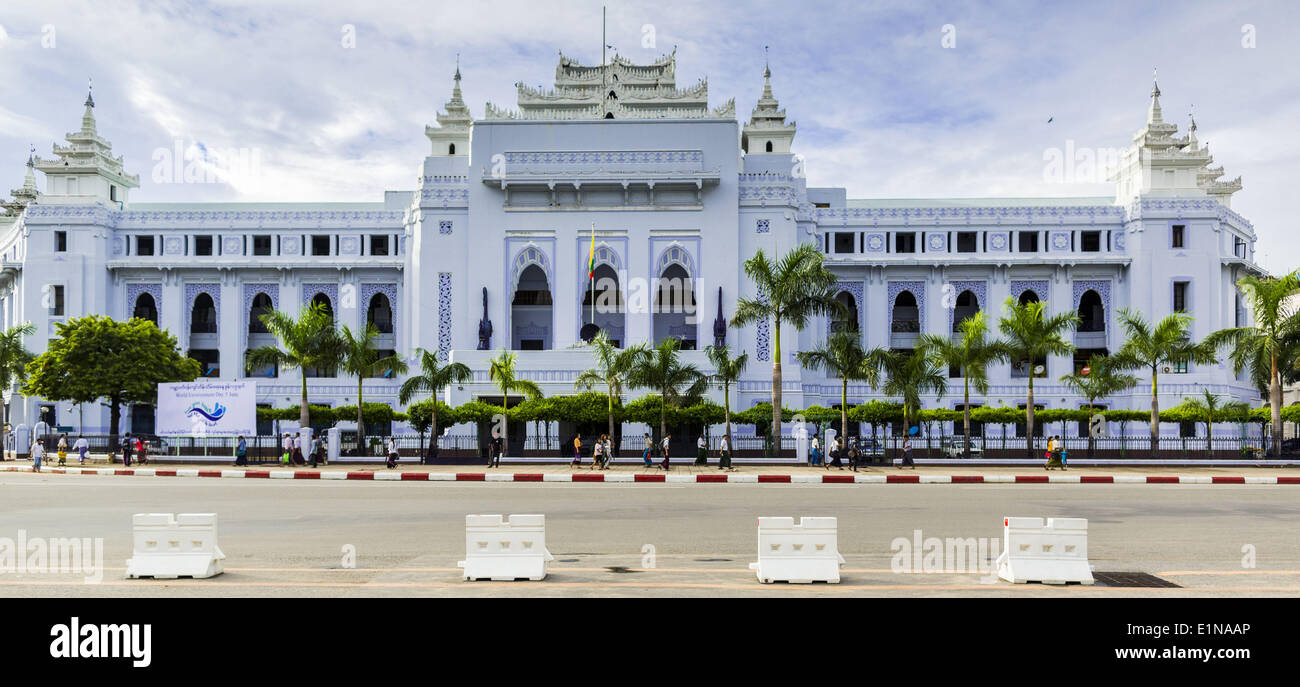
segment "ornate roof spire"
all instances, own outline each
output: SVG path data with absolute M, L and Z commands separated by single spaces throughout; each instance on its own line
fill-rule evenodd
M 93 110 L 95 106 L 93 98 L 93 82 L 88 78 L 88 94 L 84 105 L 86 109 L 83 114 L 82 127 L 82 133 L 92 134 L 96 134 L 96 125 Z
M 1162 123 L 1162 112 L 1159 100 L 1161 93 L 1156 76 L 1157 69 L 1153 67 L 1153 85 L 1151 93 L 1151 103 L 1148 116 L 1148 123 Z
M 35 147 L 32 145 L 26 165 L 26 172 L 22 188 L 11 190 L 12 199 L 1 203 L 0 205 L 5 211 L 0 214 L 11 215 L 18 215 L 30 204 L 39 198 L 40 194 L 36 186 L 34 174 L 34 157 Z
M 765 48 L 764 87 L 748 122 L 742 129 L 742 146 L 748 153 L 789 153 L 795 133 L 795 122 L 786 122 L 785 113 L 772 92 L 770 62 L 766 57 L 767 45 Z

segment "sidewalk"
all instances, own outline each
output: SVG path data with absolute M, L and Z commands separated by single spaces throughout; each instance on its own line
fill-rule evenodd
M 46 463 L 42 474 L 159 477 L 405 481 L 641 483 L 915 484 L 1225 484 L 1300 485 L 1300 468 L 1095 468 L 1046 471 L 1023 468 L 972 468 L 958 471 L 947 467 L 921 467 L 916 470 L 877 466 L 854 471 L 802 466 L 750 466 L 728 471 L 688 464 L 676 466 L 669 472 L 637 466 L 620 466 L 609 470 L 571 469 L 562 465 L 530 465 L 495 468 L 463 466 L 425 466 L 401 464 L 391 471 L 382 465 L 331 465 L 318 468 L 261 466 L 235 467 L 230 463 L 195 467 L 150 464 L 143 467 L 98 466 L 79 467 L 72 461 L 66 469 Z M 31 463 L 26 461 L 0 463 L 0 472 L 31 472 Z

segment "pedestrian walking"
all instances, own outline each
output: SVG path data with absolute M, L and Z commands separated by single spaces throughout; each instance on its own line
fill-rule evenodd
M 700 435 L 697 439 L 697 454 L 695 462 L 695 466 L 707 466 L 707 444 L 704 436 Z
M 292 443 L 291 462 L 295 465 L 305 465 L 305 461 L 303 451 L 303 441 L 302 432 L 301 430 L 295 434 Z
M 1061 450 L 1058 436 L 1054 435 L 1049 438 L 1046 455 L 1047 461 L 1045 469 L 1050 470 L 1053 468 L 1064 468 L 1061 459 Z
M 390 436 L 387 442 L 386 450 L 387 448 L 387 468 L 391 469 L 396 467 L 399 459 L 399 454 L 397 445 L 394 437 Z
M 33 462 L 33 471 L 38 473 L 41 472 L 42 460 L 44 456 L 44 452 L 43 440 L 39 439 L 33 444 L 31 454 Z
M 833 445 L 830 450 L 830 461 L 825 464 L 825 469 L 829 470 L 830 466 L 843 470 L 843 464 L 842 460 L 845 452 L 845 445 L 843 435 L 836 437 Z
M 237 466 L 247 465 L 247 443 L 245 437 L 242 435 L 238 435 L 235 448 L 235 460 L 234 464 Z
M 62 467 L 66 466 L 66 460 L 68 448 L 67 436 L 66 433 L 61 434 L 57 445 L 57 454 L 58 466 Z
M 89 447 L 89 443 L 84 436 L 79 435 L 78 439 L 74 444 L 74 449 L 79 453 L 79 463 L 84 464 L 86 460 Z
M 123 453 L 123 461 L 124 467 L 130 467 L 132 456 L 134 452 L 134 443 L 130 434 L 131 433 L 127 433 L 124 438 L 121 444 L 121 448 Z
M 644 465 L 644 467 L 649 468 L 653 466 L 651 455 L 654 449 L 654 442 L 647 431 L 644 435 L 644 448 L 642 458 Z
M 311 461 L 310 463 L 311 467 L 315 468 L 326 462 L 326 446 L 324 440 L 318 435 L 314 435 L 312 442 Z
M 593 446 L 593 460 L 592 469 L 597 470 L 602 469 L 604 458 L 604 435 L 600 435 L 597 439 Z
M 853 437 L 850 441 L 848 452 L 849 463 L 852 471 L 857 472 L 861 459 L 861 451 L 857 437 Z
M 281 444 L 282 450 L 281 463 L 284 465 L 289 465 L 291 460 L 292 446 L 292 438 L 290 432 L 285 432 Z
M 579 434 L 575 434 L 573 441 L 574 456 L 569 465 L 571 467 L 580 467 L 581 463 L 581 452 L 582 442 Z
M 913 450 L 911 438 L 909 436 L 904 438 L 903 447 L 903 459 L 902 464 L 899 466 L 901 470 L 905 466 L 909 466 L 915 469 L 912 453 Z
M 136 457 L 138 465 L 143 465 L 148 463 L 148 444 L 142 435 L 136 435 L 135 442 Z
M 814 466 L 820 464 L 820 443 L 816 434 L 814 434 L 811 441 L 811 447 L 809 457 L 809 465 Z
M 729 471 L 733 470 L 731 463 L 731 457 L 729 443 L 725 434 L 720 440 L 719 453 L 719 470 L 725 470 Z
M 663 460 L 660 465 L 661 468 L 667 472 L 670 468 L 670 463 L 669 448 L 671 435 L 666 433 L 661 442 L 661 448 Z
M 605 465 L 606 469 L 610 468 L 614 459 L 614 453 L 612 439 L 611 435 L 605 435 L 604 446 L 604 450 L 606 462 Z

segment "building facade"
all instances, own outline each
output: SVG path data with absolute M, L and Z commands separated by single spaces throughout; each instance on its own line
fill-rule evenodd
M 708 371 L 703 347 L 717 343 L 748 352 L 752 362 L 732 401 L 739 408 L 770 399 L 774 333 L 769 322 L 738 329 L 726 326 L 739 297 L 762 298 L 741 267 L 759 249 L 775 255 L 807 242 L 822 249 L 850 318 L 783 330 L 784 401 L 789 408 L 839 404 L 839 382 L 800 368 L 794 353 L 816 345 L 837 327 L 855 327 L 867 347 L 911 348 L 921 333 L 946 334 L 981 307 L 995 315 L 1006 299 L 1048 301 L 1050 311 L 1075 310 L 1083 322 L 1072 338 L 1081 353 L 1020 368 L 1005 364 L 991 369 L 990 391 L 972 403 L 1022 405 L 1027 374 L 1037 374 L 1037 401 L 1048 407 L 1080 407 L 1084 403 L 1057 381 L 1095 352 L 1115 352 L 1123 342 L 1116 313 L 1127 306 L 1155 319 L 1181 309 L 1194 315 L 1193 337 L 1249 320 L 1234 282 L 1257 267 L 1253 226 L 1229 207 L 1241 180 L 1224 181 L 1192 123 L 1185 137 L 1164 120 L 1156 87 L 1145 120 L 1115 171 L 1115 196 L 1081 198 L 849 199 L 844 188 L 810 188 L 795 143 L 796 127 L 773 94 L 769 69 L 749 121 L 738 121 L 733 100 L 710 108 L 707 81 L 677 88 L 675 54 L 642 66 L 617 57 L 605 65 L 585 66 L 561 54 L 551 91 L 519 85 L 516 110 L 486 104 L 484 118 L 474 119 L 464 101 L 457 68 L 451 98 L 425 132 L 431 146 L 414 189 L 389 191 L 376 203 L 133 203 L 129 194 L 141 183 L 97 129 L 93 99 L 87 99 L 80 129 L 53 147 L 54 158 L 30 158 L 26 178 L 0 218 L 0 318 L 5 326 L 31 321 L 37 329 L 27 346 L 39 354 L 60 321 L 88 314 L 148 318 L 175 334 L 209 379 L 255 379 L 260 403 L 277 408 L 298 403 L 299 371 L 243 369 L 245 350 L 274 342 L 257 317 L 270 309 L 294 311 L 313 301 L 327 306 L 341 326 L 377 325 L 381 348 L 409 357 L 419 347 L 471 367 L 475 379 L 445 391 L 447 403 L 499 397 L 487 375 L 487 360 L 503 347 L 518 351 L 518 370 L 551 394 L 574 393 L 574 379 L 592 363 L 582 336 L 594 324 L 621 344 L 679 337 L 690 361 Z M 1162 406 L 1205 388 L 1237 400 L 1257 401 L 1259 393 L 1222 363 L 1169 370 L 1160 387 Z M 108 410 L 24 398 L 13 389 L 4 390 L 13 426 L 39 421 L 107 432 Z M 355 380 L 308 370 L 312 403 L 355 404 Z M 399 379 L 365 379 L 365 399 L 396 404 Z M 1106 403 L 1115 408 L 1149 408 L 1149 379 Z M 151 432 L 151 407 L 126 412 L 128 428 Z M 883 397 L 864 385 L 850 384 L 850 404 Z M 924 407 L 960 407 L 961 395 L 925 398 Z

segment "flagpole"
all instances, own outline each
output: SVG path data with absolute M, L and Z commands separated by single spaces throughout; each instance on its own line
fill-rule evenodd
M 590 253 L 591 257 L 589 260 L 589 286 L 592 294 L 591 317 L 591 323 L 595 326 L 595 305 L 596 295 L 594 289 L 594 252 L 595 230 L 595 223 L 593 220 L 592 227 Z

